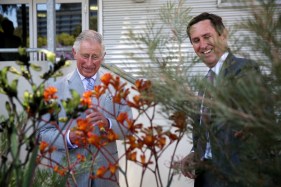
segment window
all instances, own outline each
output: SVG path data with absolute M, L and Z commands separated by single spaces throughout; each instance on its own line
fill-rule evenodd
M 13 33 L 15 37 L 20 38 L 22 47 L 31 48 L 46 48 L 47 44 L 47 31 L 48 27 L 47 22 L 47 7 L 46 0 L 1 0 L 0 4 L 0 61 L 6 59 L 1 59 L 1 55 L 5 53 L 1 49 L 6 50 L 9 48 L 18 48 L 18 45 L 11 46 L 11 42 L 9 42 L 10 45 L 4 43 L 2 38 L 6 38 L 2 35 L 4 31 L 1 25 L 2 20 L 6 19 L 12 22 L 14 29 Z M 56 30 L 56 49 L 58 58 L 62 55 L 71 59 L 71 49 L 73 43 L 76 36 L 84 29 L 91 29 L 98 30 L 97 20 L 98 14 L 98 0 L 56 0 L 55 4 Z M 9 52 L 10 60 L 16 60 L 15 53 Z M 70 49 L 65 53 L 63 48 Z M 12 42 L 14 45 L 20 42 Z M 86 6 L 89 11 L 85 11 Z
M 254 0 L 256 1 L 250 0 L 220 0 L 216 1 L 218 2 L 218 7 L 235 7 L 244 6 L 253 5 L 257 5 L 262 1 L 260 0 Z M 281 4 L 281 0 L 275 0 L 276 4 Z
M 24 47 L 29 47 L 29 40 L 28 42 L 29 34 L 29 23 L 28 19 L 29 11 L 29 4 L 27 3 L 20 3 L 18 4 L 6 4 L 0 5 L 0 38 L 1 42 L 0 44 L 0 48 L 17 48 L 21 46 Z M 6 52 L 8 53 L 0 53 L 0 60 L 8 61 L 11 60 L 15 60 L 18 56 L 13 53 Z
M 56 48 L 71 48 L 73 44 L 75 39 L 79 34 L 82 30 L 82 4 L 78 2 L 76 3 L 55 3 L 56 31 Z M 46 48 L 47 44 L 47 7 L 45 3 L 37 3 L 36 6 L 37 23 L 36 25 L 37 35 L 37 39 L 36 48 Z M 72 55 L 71 50 L 66 51 L 57 51 L 57 57 L 63 56 L 69 59 L 73 59 Z

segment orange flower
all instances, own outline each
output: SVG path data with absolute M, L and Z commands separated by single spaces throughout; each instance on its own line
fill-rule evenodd
M 118 116 L 116 120 L 120 123 L 122 123 L 122 125 L 127 118 L 128 118 L 128 114 L 125 112 L 121 112 Z
M 56 149 L 56 147 L 52 146 L 53 147 L 49 148 L 48 152 L 51 153 L 55 151 Z
M 135 81 L 135 85 L 134 89 L 137 90 L 140 88 L 143 82 L 143 79 L 139 79 Z
M 127 87 L 127 89 L 123 90 L 125 89 L 120 90 L 119 93 L 120 97 L 124 99 L 125 101 L 127 97 L 130 93 L 130 91 Z
M 46 148 L 50 145 L 46 142 L 44 141 L 41 141 L 39 147 L 39 149 L 41 153 L 45 152 Z
M 138 79 L 140 80 L 136 80 L 135 84 L 135 88 L 134 86 L 133 89 L 138 90 L 140 92 L 144 91 L 148 91 L 152 86 L 151 82 L 152 81 L 148 80 Z
M 127 137 L 128 141 L 129 142 L 125 142 L 130 145 L 129 151 L 130 150 L 132 150 L 138 147 L 138 145 L 136 141 L 136 138 L 134 136 L 130 135 Z
M 138 129 L 142 129 L 143 125 L 144 124 L 135 124 L 134 121 L 129 119 L 128 121 L 127 119 L 128 127 L 129 131 L 133 133 L 137 133 L 138 131 Z
M 89 109 L 92 105 L 92 98 L 91 100 L 92 95 L 92 91 L 87 91 L 83 93 L 83 96 L 80 101 L 81 105 L 86 106 L 88 106 Z
M 57 88 L 52 86 L 45 88 L 43 95 L 44 97 L 44 101 L 49 101 L 51 99 L 55 99 L 59 98 L 55 95 L 57 92 Z
M 86 133 L 93 130 L 93 126 L 89 123 L 87 119 L 78 119 L 77 121 L 77 125 L 76 130 L 83 131 L 85 133 Z
M 113 102 L 116 103 L 120 104 L 121 102 L 121 97 L 119 93 L 113 96 Z
M 107 138 L 109 142 L 112 142 L 118 139 L 118 135 L 111 129 L 110 128 L 107 132 Z
M 106 171 L 107 170 L 105 166 L 102 166 L 97 170 L 96 175 L 98 178 L 102 178 Z
M 167 137 L 168 136 L 171 141 L 177 140 L 178 138 L 178 136 L 177 135 L 170 132 L 166 132 Z
M 123 87 L 124 84 L 120 86 L 121 81 L 120 83 L 120 77 L 117 76 L 114 80 L 112 84 L 114 88 L 114 89 L 118 91 L 119 90 Z
M 147 135 L 144 137 L 143 138 L 144 145 L 145 144 L 148 146 L 153 146 L 154 141 L 154 137 L 151 135 Z
M 84 155 L 78 153 L 77 155 L 77 159 L 82 162 L 84 162 L 86 159 Z
M 76 129 L 76 131 L 74 130 L 76 137 L 76 139 L 72 142 L 75 144 L 79 146 L 85 146 L 87 142 L 87 140 L 85 136 L 85 133 L 81 131 L 77 131 Z
M 129 153 L 128 156 L 128 160 L 130 160 L 136 162 L 136 159 L 137 153 L 135 152 L 131 153 Z
M 101 85 L 97 85 L 94 87 L 94 91 L 93 95 L 98 99 L 100 98 L 100 96 L 104 94 L 106 90 L 106 88 L 105 88 Z
M 137 105 L 140 101 L 140 97 L 141 99 L 140 95 L 136 95 L 133 97 L 133 100 Z
M 58 165 L 55 165 L 53 168 L 54 171 L 57 172 L 59 168 Z
M 141 162 L 144 166 L 145 164 L 145 160 L 146 158 L 144 154 L 140 156 L 141 158 Z
M 100 148 L 102 144 L 101 143 L 100 137 L 97 135 L 91 132 L 88 132 L 87 136 L 88 136 L 87 140 L 89 144 L 93 145 L 98 148 Z
M 58 165 L 55 165 L 53 169 L 55 172 L 62 176 L 65 176 L 66 172 L 66 170 L 64 169 L 59 169 Z
M 127 105 L 130 107 L 138 109 L 140 109 L 142 105 L 140 101 L 141 101 L 141 96 L 140 95 L 136 95 L 133 97 L 133 101 L 127 101 Z
M 112 75 L 109 73 L 105 73 L 100 79 L 102 83 L 106 85 L 107 86 L 108 86 L 112 78 Z
M 109 170 L 113 175 L 115 173 L 118 168 L 118 164 L 109 164 Z
M 166 138 L 164 137 L 160 137 L 158 140 L 158 147 L 161 149 L 163 149 L 164 145 L 165 147 L 166 142 Z

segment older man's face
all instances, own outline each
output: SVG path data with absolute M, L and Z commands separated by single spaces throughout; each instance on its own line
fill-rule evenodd
M 227 39 L 225 34 L 223 34 L 219 35 L 211 24 L 210 20 L 204 20 L 192 25 L 192 26 L 190 30 L 190 37 L 193 48 L 195 52 L 202 61 L 209 67 L 214 67 L 227 48 Z
M 86 41 L 82 41 L 80 45 L 80 50 L 78 51 L 73 50 L 74 59 L 76 59 L 77 63 L 77 67 L 80 74 L 88 78 L 94 76 L 97 72 L 99 69 L 104 58 L 104 55 L 102 47 L 99 43 L 95 41 L 91 41 L 85 40 Z

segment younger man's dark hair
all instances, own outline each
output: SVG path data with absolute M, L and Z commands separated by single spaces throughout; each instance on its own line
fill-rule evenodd
M 220 16 L 213 14 L 205 12 L 197 16 L 192 19 L 189 23 L 187 27 L 187 34 L 190 40 L 190 30 L 192 26 L 193 25 L 201 21 L 206 20 L 210 20 L 211 23 L 214 28 L 219 35 L 223 34 L 223 32 L 225 28 L 224 23 L 223 25 L 222 18 Z

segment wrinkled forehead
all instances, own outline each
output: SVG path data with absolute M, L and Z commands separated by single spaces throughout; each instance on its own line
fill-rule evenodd
M 91 39 L 89 40 L 82 40 L 80 44 L 80 48 L 79 51 L 85 53 L 90 53 L 101 54 L 103 53 L 103 49 L 101 43 L 98 41 Z

